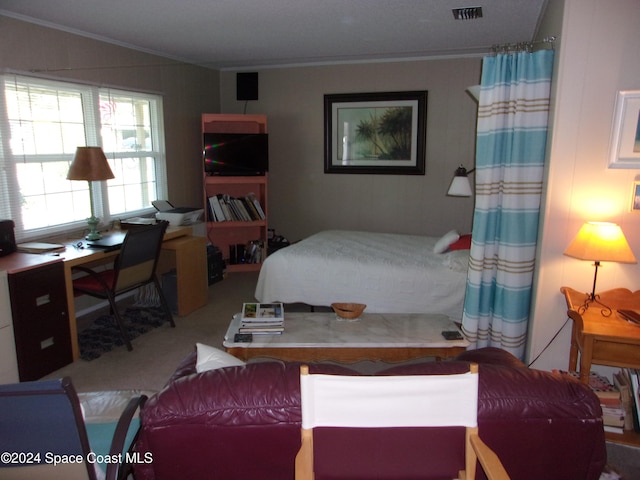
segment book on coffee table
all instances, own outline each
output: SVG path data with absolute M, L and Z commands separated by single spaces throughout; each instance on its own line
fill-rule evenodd
M 238 333 L 249 333 L 259 335 L 274 335 L 280 334 L 285 330 L 283 325 L 266 326 L 254 325 L 251 326 L 243 326 L 238 329 Z
M 284 309 L 282 303 L 244 303 L 241 316 L 241 321 L 238 333 L 249 333 L 259 335 L 274 335 L 281 334 L 284 329 Z
M 244 303 L 243 306 L 241 319 L 243 324 L 257 324 L 261 325 L 270 324 L 282 324 L 284 321 L 284 308 L 282 303 Z

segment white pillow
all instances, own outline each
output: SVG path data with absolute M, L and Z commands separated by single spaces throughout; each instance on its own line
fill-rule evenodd
M 456 251 L 448 252 L 445 256 L 445 264 L 450 270 L 460 272 L 466 273 L 468 271 L 469 261 L 469 250 L 454 250 Z
M 205 371 L 212 370 L 229 366 L 243 366 L 247 363 L 217 348 L 199 343 L 196 343 L 197 353 L 196 371 L 199 373 Z
M 437 241 L 434 247 L 434 253 L 438 254 L 443 253 L 448 249 L 450 245 L 459 239 L 460 237 L 459 233 L 455 229 L 448 232 Z

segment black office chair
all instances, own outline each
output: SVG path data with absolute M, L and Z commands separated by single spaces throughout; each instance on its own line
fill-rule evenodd
M 3 457 L 0 467 L 0 478 L 8 480 L 34 478 L 77 480 L 96 480 L 103 477 L 107 480 L 124 479 L 131 471 L 130 461 L 136 457 L 131 453 L 139 428 L 139 418 L 135 418 L 135 414 L 143 405 L 148 396 L 133 392 L 118 420 L 90 425 L 84 419 L 80 401 L 69 376 L 60 379 L 0 385 L 0 451 Z M 100 464 L 104 459 L 108 459 L 105 472 Z M 113 458 L 124 461 L 110 463 Z M 103 392 L 106 396 L 111 392 Z
M 112 268 L 103 271 L 99 271 L 83 266 L 72 267 L 73 272 L 83 272 L 87 274 L 73 280 L 73 287 L 75 291 L 109 301 L 111 314 L 115 317 L 117 324 L 128 350 L 132 350 L 131 342 L 125 326 L 116 304 L 116 298 L 120 295 L 151 283 L 155 285 L 161 305 L 172 327 L 176 327 L 171 312 L 156 274 L 156 270 L 163 239 L 168 223 L 163 221 L 154 225 L 139 227 L 128 230 L 118 255 L 115 260 Z

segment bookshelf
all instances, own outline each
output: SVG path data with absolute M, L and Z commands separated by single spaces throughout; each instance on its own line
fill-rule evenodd
M 204 208 L 207 213 L 206 230 L 209 241 L 219 248 L 226 263 L 227 272 L 258 271 L 267 253 L 268 215 L 268 175 L 252 176 L 209 176 L 203 170 L 204 198 Z M 266 115 L 222 114 L 202 114 L 202 132 L 227 133 L 266 133 Z M 212 222 L 209 198 L 220 195 L 240 199 L 246 198 L 249 194 L 253 194 L 264 214 L 264 218 L 245 220 L 237 219 Z M 258 255 L 250 255 L 248 251 L 253 241 L 255 249 L 259 250 Z M 243 247 L 247 255 L 238 253 Z

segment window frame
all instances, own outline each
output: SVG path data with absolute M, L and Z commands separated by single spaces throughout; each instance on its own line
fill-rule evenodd
M 70 153 L 69 148 L 61 142 L 61 148 L 65 152 L 40 154 L 25 151 L 13 153 L 11 143 L 11 127 L 8 110 L 7 90 L 12 85 L 55 90 L 59 96 L 61 91 L 80 95 L 85 146 L 103 146 L 101 104 L 104 98 L 124 99 L 133 103 L 142 101 L 148 105 L 148 123 L 150 146 L 144 145 L 139 148 L 104 152 L 113 169 L 114 163 L 131 158 L 139 168 L 138 173 L 142 174 L 143 158 L 153 160 L 153 171 L 152 188 L 141 178 L 138 182 L 141 203 L 148 201 L 148 206 L 127 210 L 113 214 L 109 205 L 109 188 L 124 190 L 127 185 L 118 183 L 118 178 L 101 182 L 92 182 L 96 214 L 100 219 L 100 229 L 108 226 L 115 220 L 150 214 L 155 212 L 150 200 L 167 198 L 168 190 L 163 111 L 163 98 L 160 94 L 33 76 L 17 73 L 0 73 L 0 218 L 10 218 L 14 220 L 16 241 L 27 240 L 57 235 L 75 230 L 86 229 L 87 225 L 85 219 L 41 227 L 25 229 L 23 222 L 23 209 L 20 204 L 20 187 L 16 165 L 23 162 L 43 165 L 47 161 L 72 161 L 76 145 Z M 86 202 L 88 206 L 88 184 L 69 180 L 72 184 L 62 193 L 70 196 L 74 194 L 87 195 Z M 62 120 L 56 120 L 51 124 L 62 125 Z M 138 120 L 137 114 L 132 114 L 132 119 Z M 26 119 L 26 115 L 21 115 L 20 120 Z M 43 192 L 45 197 L 53 193 Z

